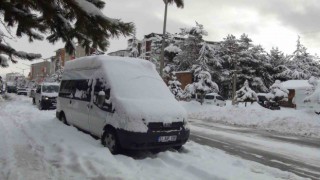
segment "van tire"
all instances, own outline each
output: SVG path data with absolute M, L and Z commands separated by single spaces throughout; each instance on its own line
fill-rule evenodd
M 43 110 L 42 104 L 40 100 L 39 102 L 38 109 L 41 110 Z
M 101 141 L 102 145 L 108 148 L 110 152 L 114 155 L 119 154 L 121 149 L 118 138 L 116 132 L 113 128 L 106 128 L 102 136 Z
M 178 145 L 180 146 L 175 146 L 172 148 L 176 150 L 179 151 L 182 149 L 183 145 Z
M 60 117 L 60 119 L 64 124 L 69 126 L 69 125 L 66 118 L 64 114 L 62 113 Z

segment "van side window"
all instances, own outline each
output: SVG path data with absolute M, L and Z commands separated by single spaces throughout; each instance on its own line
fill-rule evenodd
M 67 98 L 80 100 L 85 101 L 90 101 L 91 97 L 90 93 L 91 89 L 88 85 L 88 81 L 90 80 L 63 80 L 61 83 L 61 85 L 59 95 L 61 97 Z
M 75 81 L 69 80 L 63 80 L 61 83 L 60 92 L 59 90 L 59 95 L 60 97 L 69 98 L 73 98 L 73 97 L 75 90 Z
M 90 95 L 91 89 L 92 88 L 88 86 L 88 81 L 90 80 L 74 80 L 76 81 L 75 86 L 74 99 L 83 100 L 83 101 L 87 101 L 89 102 L 91 98 L 91 93 Z
M 112 103 L 110 99 L 110 88 L 106 88 L 103 84 L 98 78 L 96 81 L 96 83 L 94 87 L 94 94 L 93 103 L 101 109 L 106 111 L 109 112 L 113 112 L 112 105 Z M 105 101 L 103 105 L 99 107 L 98 103 L 97 102 L 97 98 L 100 91 L 104 91 L 105 93 L 105 97 L 106 95 Z

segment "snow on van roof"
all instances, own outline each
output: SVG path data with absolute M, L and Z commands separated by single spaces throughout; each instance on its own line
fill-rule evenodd
M 290 80 L 280 83 L 282 84 L 284 88 L 289 89 L 304 89 L 312 86 L 308 83 L 308 80 Z
M 125 61 L 128 63 L 133 64 L 149 64 L 150 67 L 154 66 L 153 65 L 151 62 L 144 60 L 136 58 L 124 57 L 113 56 L 103 55 L 97 55 L 93 56 L 88 56 L 79 58 L 74 60 L 68 61 L 66 63 L 64 69 L 64 71 L 79 69 L 93 69 L 101 67 L 102 65 L 109 66 L 107 65 L 111 63 L 113 64 L 117 63 L 122 64 L 124 60 Z
M 55 86 L 59 86 L 60 84 L 61 83 L 53 82 L 44 82 L 40 85 L 50 86 L 51 85 Z
M 109 85 L 111 90 L 111 101 L 115 109 L 118 114 L 124 114 L 131 119 L 139 119 L 140 121 L 144 118 L 147 123 L 152 122 L 171 122 L 182 121 L 186 116 L 186 111 L 176 100 L 156 70 L 155 66 L 150 61 L 134 58 L 100 55 L 92 56 L 80 58 L 66 63 L 65 72 L 79 69 L 95 69 L 91 78 L 96 79 L 106 78 L 107 85 Z

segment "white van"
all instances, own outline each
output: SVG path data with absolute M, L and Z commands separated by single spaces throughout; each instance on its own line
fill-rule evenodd
M 222 107 L 225 106 L 226 106 L 226 102 L 223 97 L 216 93 L 208 93 L 210 94 L 206 94 L 204 98 L 204 103 L 207 104 L 211 104 Z
M 57 111 L 56 116 L 66 124 L 71 124 L 100 138 L 102 144 L 109 148 L 110 152 L 114 154 L 118 153 L 122 149 L 152 149 L 172 147 L 176 148 L 180 148 L 188 139 L 190 131 L 187 125 L 187 115 L 185 109 L 176 100 L 157 72 L 154 65 L 150 62 L 145 60 L 101 55 L 80 58 L 66 63 L 61 83 L 57 105 Z
M 59 88 L 59 83 L 58 83 L 45 82 L 37 86 L 37 88 L 35 92 L 32 92 L 35 94 L 31 97 L 33 97 L 33 104 L 36 104 L 39 109 L 39 110 L 48 109 L 55 109 L 56 107 L 57 99 Z

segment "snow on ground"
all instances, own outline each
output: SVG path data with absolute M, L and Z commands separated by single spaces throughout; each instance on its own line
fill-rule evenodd
M 183 150 L 179 152 L 172 150 L 155 154 L 148 152 L 142 152 L 132 156 L 118 155 L 114 156 L 95 139 L 71 126 L 66 126 L 55 118 L 55 111 L 39 111 L 35 106 L 31 105 L 31 99 L 25 97 L 12 95 L 11 101 L 0 102 L 0 179 L 18 180 L 51 179 L 138 179 L 234 179 L 302 179 L 291 173 L 282 171 L 226 154 L 222 151 L 198 144 L 193 142 L 189 142 L 185 145 Z
M 197 119 L 204 120 L 210 122 L 224 123 L 225 124 L 249 127 L 253 127 L 259 129 L 271 131 L 275 131 L 279 133 L 297 135 L 303 136 L 320 137 L 320 116 L 315 114 L 316 113 L 306 110 L 298 110 L 290 108 L 285 108 L 281 107 L 281 110 L 270 110 L 263 107 L 256 103 L 251 104 L 247 102 L 247 107 L 244 106 L 244 104 L 240 104 L 236 107 L 232 106 L 230 101 L 227 101 L 227 106 L 223 107 L 220 107 L 212 105 L 208 105 L 204 104 L 202 107 L 197 101 L 186 102 L 182 101 L 181 104 L 184 106 L 188 113 L 188 117 L 192 119 Z

